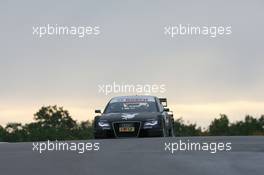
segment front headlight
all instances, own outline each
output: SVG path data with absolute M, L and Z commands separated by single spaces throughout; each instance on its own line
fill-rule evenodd
M 144 128 L 148 128 L 154 126 L 158 124 L 158 121 L 156 120 L 148 120 L 150 121 L 146 121 L 144 124 Z
M 106 121 L 101 120 L 101 121 L 98 122 L 98 125 L 101 127 L 105 128 L 109 128 L 110 126 L 110 124 Z

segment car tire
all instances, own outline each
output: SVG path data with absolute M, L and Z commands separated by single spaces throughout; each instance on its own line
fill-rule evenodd
M 169 137 L 174 137 L 174 132 L 173 128 L 170 128 L 169 131 Z
M 165 123 L 162 119 L 162 125 L 161 123 L 162 127 L 162 130 L 160 136 L 161 137 L 166 137 L 167 135 L 166 128 L 165 127 Z

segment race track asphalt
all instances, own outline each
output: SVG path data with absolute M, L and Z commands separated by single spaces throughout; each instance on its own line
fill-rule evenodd
M 75 151 L 46 151 L 40 154 L 38 151 L 32 151 L 33 147 L 32 143 L 0 143 L 0 175 L 80 175 L 136 175 L 140 174 L 149 175 L 160 175 L 164 174 L 175 175 L 177 174 L 182 175 L 230 175 L 264 175 L 264 136 L 253 136 L 251 137 L 186 137 L 164 138 L 149 138 L 127 139 L 94 140 L 78 141 L 74 141 L 78 143 L 87 142 L 100 143 L 100 151 L 90 151 L 80 154 Z M 172 154 L 168 149 L 165 152 L 165 143 L 179 143 L 180 139 L 182 142 L 205 143 L 226 143 L 231 142 L 232 147 L 232 151 L 219 151 L 213 154 L 208 151 L 176 151 Z

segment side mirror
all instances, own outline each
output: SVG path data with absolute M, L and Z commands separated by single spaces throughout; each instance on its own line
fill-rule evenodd
M 95 113 L 100 113 L 101 115 L 101 110 L 95 110 Z
M 165 113 L 166 112 L 169 112 L 171 110 L 168 108 L 164 108 Z
M 159 100 L 164 107 L 167 107 L 167 99 L 165 98 L 159 98 Z

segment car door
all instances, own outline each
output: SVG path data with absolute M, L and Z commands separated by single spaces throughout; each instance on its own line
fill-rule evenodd
M 165 127 L 166 129 L 169 128 L 170 122 L 170 117 L 166 111 L 164 111 L 164 107 L 163 106 L 158 98 L 156 98 L 158 108 L 161 113 L 162 116 L 165 122 Z

